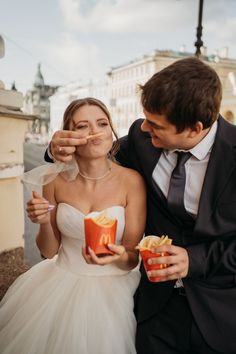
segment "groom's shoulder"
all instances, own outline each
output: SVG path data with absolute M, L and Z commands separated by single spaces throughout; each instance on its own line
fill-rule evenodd
M 139 134 L 143 134 L 143 132 L 141 130 L 141 126 L 144 120 L 145 119 L 138 118 L 140 119 L 136 119 L 132 124 L 130 127 L 129 131 L 129 135 L 133 133 Z
M 138 118 L 140 119 L 135 120 L 132 124 L 130 128 L 128 133 L 128 137 L 129 141 L 134 142 L 132 143 L 143 141 L 147 139 L 150 139 L 150 134 L 142 131 L 142 130 L 141 126 L 144 120 L 145 119 Z

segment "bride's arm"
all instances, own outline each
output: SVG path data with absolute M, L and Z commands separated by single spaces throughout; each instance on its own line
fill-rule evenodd
M 61 237 L 56 225 L 56 208 L 57 210 L 56 202 L 54 194 L 54 182 L 48 184 L 43 187 L 43 197 L 37 193 L 33 191 L 33 197 L 27 204 L 27 209 L 28 215 L 32 222 L 40 224 L 39 232 L 36 237 L 36 244 L 39 249 L 41 254 L 46 258 L 51 258 L 58 253 L 59 248 L 61 243 Z M 55 205 L 54 209 L 49 210 L 49 205 Z
M 50 220 L 46 223 L 40 224 L 39 232 L 36 238 L 36 243 L 42 255 L 47 258 L 51 258 L 55 256 L 58 252 L 61 242 L 60 232 L 58 230 L 56 223 L 56 216 L 57 204 L 55 199 L 54 190 L 54 183 L 51 183 L 43 187 L 43 197 L 48 200 L 51 205 L 55 205 L 54 209 L 50 213 Z

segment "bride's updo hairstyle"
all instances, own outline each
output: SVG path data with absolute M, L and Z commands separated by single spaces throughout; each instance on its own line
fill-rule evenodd
M 115 141 L 110 152 L 112 158 L 115 158 L 114 157 L 117 152 L 119 148 L 119 145 L 118 136 L 114 129 L 111 118 L 110 114 L 105 104 L 101 101 L 95 98 L 91 97 L 87 97 L 85 98 L 73 100 L 66 109 L 64 113 L 63 120 L 63 130 L 70 130 L 70 123 L 72 120 L 74 113 L 80 109 L 82 107 L 87 105 L 90 106 L 96 106 L 98 107 L 104 112 L 108 119 L 111 129 L 116 140 Z

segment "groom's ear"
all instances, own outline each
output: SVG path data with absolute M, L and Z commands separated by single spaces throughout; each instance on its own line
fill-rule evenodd
M 194 138 L 200 134 L 201 134 L 203 130 L 203 126 L 202 122 L 198 121 L 193 127 L 189 128 L 190 129 L 189 132 L 189 136 L 190 138 Z

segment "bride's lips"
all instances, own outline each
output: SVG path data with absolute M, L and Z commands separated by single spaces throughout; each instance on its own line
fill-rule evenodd
M 100 138 L 104 135 L 103 134 L 102 132 L 100 133 L 94 134 L 92 135 L 88 135 L 86 138 L 88 142 L 89 143 L 94 145 L 98 145 L 104 140 Z
M 92 139 L 90 143 L 95 145 L 99 145 L 103 140 L 99 138 L 95 138 L 97 139 Z

